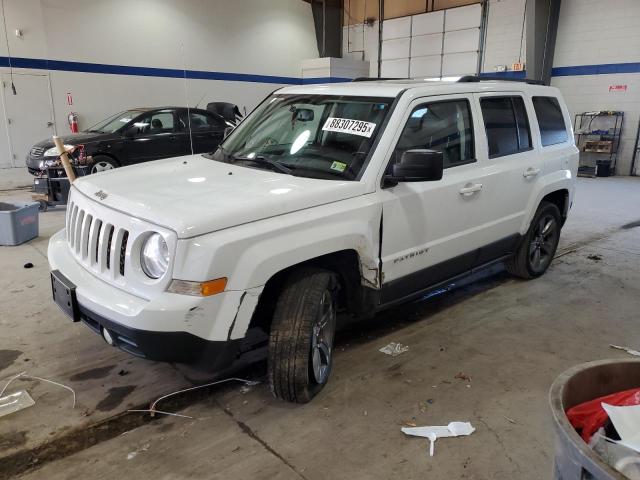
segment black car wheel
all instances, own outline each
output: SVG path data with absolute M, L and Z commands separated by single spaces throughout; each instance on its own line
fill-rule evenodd
M 316 268 L 303 268 L 290 275 L 279 297 L 271 326 L 268 361 L 268 376 L 271 389 L 275 397 L 291 402 L 302 403 L 309 402 L 326 385 L 332 368 L 334 337 L 336 325 L 337 293 L 337 280 L 332 272 Z
M 91 174 L 98 173 L 104 171 L 111 170 L 118 167 L 118 163 L 113 159 L 109 157 L 100 155 L 93 157 L 93 161 L 91 169 Z
M 556 205 L 545 201 L 541 203 L 531 223 L 528 231 L 515 254 L 506 264 L 507 270 L 515 276 L 525 279 L 530 279 L 538 277 L 545 273 L 555 254 L 559 241 L 561 225 L 561 213 Z

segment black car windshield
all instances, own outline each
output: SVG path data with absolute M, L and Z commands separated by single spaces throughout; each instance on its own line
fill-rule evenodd
M 86 132 L 95 133 L 114 133 L 133 119 L 143 113 L 141 110 L 127 110 L 112 116 L 98 123 L 86 130 Z
M 275 94 L 260 105 L 224 142 L 221 148 L 206 157 L 216 160 L 236 163 L 249 167 L 269 169 L 298 176 L 338 180 L 356 180 L 364 167 L 370 150 L 390 109 L 393 98 L 354 97 L 321 95 L 289 95 Z

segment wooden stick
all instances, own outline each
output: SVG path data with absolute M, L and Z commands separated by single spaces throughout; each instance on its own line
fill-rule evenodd
M 53 136 L 53 140 L 60 156 L 60 158 L 68 179 L 72 183 L 76 178 L 75 174 L 72 167 L 71 162 L 65 149 L 62 140 L 57 136 Z

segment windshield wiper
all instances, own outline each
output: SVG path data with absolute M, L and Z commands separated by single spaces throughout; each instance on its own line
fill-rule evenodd
M 95 133 L 102 134 L 106 132 L 99 130 L 88 130 L 86 132 L 91 133 Z
M 274 170 L 287 174 L 292 174 L 292 168 L 280 163 L 266 158 L 262 156 L 256 156 L 251 158 L 247 157 L 242 157 L 230 156 L 231 161 L 234 163 L 238 161 L 247 162 L 252 162 L 261 165 L 269 166 Z

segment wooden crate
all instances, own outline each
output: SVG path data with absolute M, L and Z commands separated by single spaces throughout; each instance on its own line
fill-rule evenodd
M 585 152 L 604 153 L 611 153 L 612 149 L 613 143 L 612 141 L 599 141 L 591 140 L 585 142 L 584 149 Z

